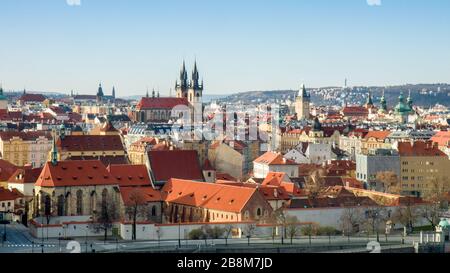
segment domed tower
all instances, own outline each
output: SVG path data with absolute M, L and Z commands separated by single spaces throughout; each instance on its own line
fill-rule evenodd
M 97 102 L 100 103 L 104 100 L 103 99 L 104 95 L 101 83 L 100 82 L 99 87 L 96 95 L 97 99 Z
M 380 113 L 387 113 L 387 102 L 385 96 L 385 92 L 383 89 L 383 94 L 380 100 L 381 109 L 380 107 L 379 112 Z
M 1 84 L 0 86 L 0 110 L 4 110 L 2 111 L 8 110 L 8 102 L 7 98 L 4 94 L 3 89 Z
M 395 113 L 399 118 L 402 123 L 406 123 L 408 119 L 408 116 L 411 112 L 411 110 L 408 104 L 406 102 L 405 104 L 405 99 L 403 93 L 402 91 L 399 97 L 399 102 L 395 108 Z
M 410 110 L 411 113 L 414 112 L 413 103 L 411 92 L 411 90 L 409 90 L 409 94 L 407 100 L 408 108 L 409 106 Z
M 310 117 L 310 107 L 311 99 L 310 94 L 306 91 L 306 87 L 303 83 L 300 89 L 296 98 L 295 107 L 295 111 L 297 115 L 297 119 L 300 120 L 309 119 Z
M 367 100 L 365 107 L 368 109 L 370 109 L 374 107 L 373 99 L 372 96 L 371 92 L 369 92 Z

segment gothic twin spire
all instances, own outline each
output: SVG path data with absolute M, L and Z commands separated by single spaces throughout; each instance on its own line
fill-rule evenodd
M 180 82 L 179 84 L 177 79 L 175 87 L 177 88 L 179 87 L 183 89 L 191 88 L 198 89 L 202 89 L 203 87 L 203 80 L 201 84 L 200 82 L 199 73 L 196 62 L 195 60 L 194 67 L 190 82 L 188 79 L 188 73 L 187 73 L 185 61 L 183 61 L 182 67 L 180 73 Z

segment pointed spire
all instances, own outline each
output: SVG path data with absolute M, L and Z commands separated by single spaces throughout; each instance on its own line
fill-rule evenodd
M 158 89 L 157 96 L 159 99 L 160 97 L 160 93 Z
M 155 98 L 155 89 L 153 87 L 152 94 L 152 98 Z
M 147 86 L 146 97 L 147 98 L 149 98 L 149 91 Z
M 112 98 L 115 98 L 116 96 L 115 86 L 113 86 L 112 93 Z
M 374 105 L 373 103 L 372 94 L 369 90 L 368 97 L 366 105 L 368 106 L 372 106 Z
M 305 84 L 302 84 L 299 91 L 298 96 L 298 97 L 302 97 L 306 98 L 309 97 L 309 96 L 306 89 Z
M 381 110 L 383 111 L 387 111 L 387 104 L 385 96 L 385 90 L 383 89 L 382 97 L 381 98 L 380 102 L 381 106 Z
M 53 130 L 53 145 L 51 155 L 51 164 L 55 166 L 58 164 L 58 154 L 56 142 L 57 134 L 56 135 L 56 130 Z
M 411 90 L 409 90 L 409 94 L 407 99 L 407 103 L 411 110 L 413 109 L 413 102 L 411 92 Z

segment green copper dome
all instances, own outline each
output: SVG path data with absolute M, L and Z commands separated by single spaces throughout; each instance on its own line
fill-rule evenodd
M 403 93 L 404 92 L 402 92 L 399 97 L 399 102 L 395 108 L 395 112 L 398 114 L 402 115 L 406 115 L 412 112 L 412 110 L 410 106 L 406 103 L 405 104 L 405 99 Z
M 0 88 L 0 100 L 7 100 L 7 98 L 4 94 L 3 92 L 3 88 L 1 86 Z
M 444 219 L 440 221 L 439 226 L 444 229 L 450 229 L 450 223 L 446 220 Z

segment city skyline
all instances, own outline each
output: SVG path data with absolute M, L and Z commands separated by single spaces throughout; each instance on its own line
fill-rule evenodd
M 3 41 L 0 47 L 0 81 L 6 90 L 21 90 L 57 92 L 95 94 L 97 85 L 101 82 L 107 95 L 115 85 L 118 97 L 144 94 L 146 88 L 159 90 L 162 96 L 168 96 L 171 87 L 174 96 L 174 87 L 183 59 L 190 74 L 196 59 L 205 84 L 205 94 L 209 95 L 234 93 L 242 91 L 296 89 L 304 82 L 308 87 L 342 86 L 346 77 L 351 85 L 387 85 L 450 82 L 450 54 L 446 47 L 450 41 L 450 35 L 446 35 L 450 26 L 450 19 L 445 15 L 450 3 L 439 1 L 367 1 L 363 0 L 341 1 L 283 1 L 282 5 L 273 1 L 257 1 L 214 3 L 203 1 L 133 1 L 80 1 L 47 1 L 8 0 L 0 2 L 0 9 L 5 11 L 0 29 Z

